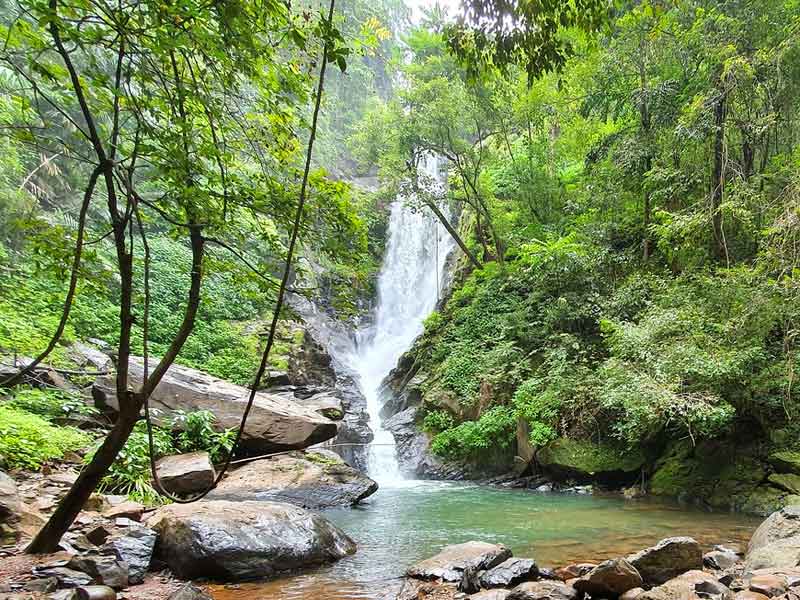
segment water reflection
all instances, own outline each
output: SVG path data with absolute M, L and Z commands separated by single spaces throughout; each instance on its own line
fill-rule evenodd
M 313 572 L 270 582 L 213 588 L 215 600 L 310 599 L 351 600 L 381 600 L 397 584 L 404 569 L 412 563 L 435 553 L 445 545 L 474 539 L 505 544 L 518 556 L 531 556 L 544 566 L 556 566 L 573 562 L 601 560 L 630 553 L 670 536 L 690 535 L 707 547 L 719 543 L 744 545 L 760 520 L 730 513 L 708 513 L 650 500 L 624 501 L 617 497 L 580 496 L 536 493 L 519 490 L 505 490 L 443 482 L 418 482 L 414 485 L 382 489 L 362 506 L 352 509 L 336 509 L 324 513 L 358 542 L 359 550 L 355 555 Z

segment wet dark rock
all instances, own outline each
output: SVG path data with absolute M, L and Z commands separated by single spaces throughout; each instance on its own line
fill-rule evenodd
M 511 557 L 511 551 L 505 546 L 476 541 L 471 541 L 465 543 L 447 546 L 437 555 L 419 562 L 407 569 L 406 575 L 411 578 L 425 580 L 432 580 L 436 579 L 451 582 L 461 582 L 466 569 L 483 570 L 488 570 Z
M 198 370 L 173 364 L 150 397 L 151 406 L 159 410 L 155 421 L 161 424 L 170 423 L 180 411 L 190 412 L 200 410 L 208 410 L 215 414 L 217 427 L 224 429 L 238 427 L 243 409 L 249 396 L 247 388 L 219 379 Z M 256 396 L 241 442 L 243 451 L 258 454 L 303 448 L 325 441 L 337 435 L 337 427 L 334 422 L 291 401 L 260 392 Z M 93 395 L 99 408 L 118 411 L 114 379 L 111 375 L 98 378 L 93 388 Z M 143 369 L 142 358 L 132 358 L 130 375 L 132 383 L 141 381 Z
M 215 481 L 216 473 L 208 453 L 200 451 L 190 453 L 161 457 L 156 464 L 156 472 L 161 483 L 165 490 L 180 495 L 188 495 L 202 492 L 209 488 Z
M 578 592 L 573 586 L 563 583 L 552 581 L 539 581 L 535 582 L 526 582 L 521 584 L 514 588 L 505 600 L 577 600 L 579 596 Z
M 236 469 L 209 494 L 208 499 L 239 501 L 248 500 L 271 500 L 285 502 L 312 509 L 354 505 L 378 490 L 377 483 L 346 463 L 336 454 L 322 449 L 277 456 L 250 462 Z
M 85 535 L 88 540 L 95 545 L 99 546 L 105 543 L 108 538 L 111 534 L 107 527 L 101 524 L 91 528 Z
M 209 500 L 186 505 L 170 505 L 160 508 L 148 522 L 159 535 L 157 554 L 177 576 L 187 579 L 198 578 L 214 578 L 226 581 L 270 577 L 282 572 L 334 561 L 354 552 L 356 548 L 355 543 L 344 533 L 320 515 L 289 504 L 274 502 L 233 502 L 218 500 Z
M 536 579 L 539 574 L 539 569 L 533 559 L 511 557 L 480 575 L 480 584 L 485 588 L 510 587 L 526 581 L 530 581 Z
M 121 589 L 128 586 L 129 582 L 128 571 L 128 565 L 120 561 L 115 557 L 106 555 L 84 554 L 73 558 L 67 566 L 72 569 L 85 573 L 91 577 L 91 583 L 95 583 L 108 586 L 117 589 Z
M 588 573 L 575 581 L 573 585 L 578 591 L 593 596 L 608 598 L 615 598 L 630 590 L 641 586 L 643 582 L 641 575 L 626 559 L 614 559 L 602 562 Z
M 418 410 L 415 406 L 401 412 L 384 421 L 383 426 L 392 433 L 396 444 L 396 454 L 399 466 L 402 472 L 409 476 L 425 479 L 463 480 L 467 477 L 468 469 L 463 465 L 443 461 L 430 451 L 430 436 L 421 430 L 418 423 Z
M 703 559 L 701 548 L 697 541 L 689 537 L 672 537 L 660 541 L 657 545 L 628 556 L 626 560 L 638 571 L 644 581 L 649 584 L 659 585 L 687 571 L 702 569 Z
M 133 527 L 122 533 L 114 536 L 106 542 L 102 549 L 104 553 L 112 554 L 125 563 L 128 567 L 129 580 L 131 584 L 141 583 L 150 565 L 157 539 L 157 533 L 149 527 Z

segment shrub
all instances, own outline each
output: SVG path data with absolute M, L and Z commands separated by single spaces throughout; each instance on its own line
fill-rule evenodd
M 73 427 L 53 425 L 41 417 L 12 406 L 2 405 L 0 409 L 0 462 L 7 468 L 39 469 L 44 462 L 62 458 L 66 452 L 79 450 L 88 446 L 93 439 L 90 435 Z
M 455 424 L 453 416 L 449 413 L 443 410 L 434 410 L 426 414 L 423 421 L 423 430 L 432 433 L 437 433 L 452 428 Z
M 140 421 L 136 425 L 128 440 L 99 486 L 100 491 L 126 495 L 132 499 L 148 505 L 163 503 L 164 499 L 158 493 L 152 485 L 147 428 L 145 421 Z M 155 458 L 167 455 L 175 451 L 170 431 L 162 427 L 154 426 L 153 431 L 154 452 Z M 87 463 L 101 443 L 99 441 L 91 453 L 86 458 Z
M 475 457 L 477 453 L 492 447 L 508 448 L 513 441 L 516 427 L 516 418 L 512 408 L 504 406 L 497 406 L 483 413 L 477 421 L 466 421 L 457 426 L 441 432 L 434 437 L 431 448 L 434 453 L 448 458 L 465 460 Z
M 97 413 L 96 409 L 86 404 L 78 394 L 69 393 L 61 390 L 32 388 L 19 386 L 13 390 L 11 399 L 7 401 L 7 405 L 41 416 L 49 420 L 60 417 L 64 417 L 72 415 L 84 415 Z
M 221 432 L 214 428 L 215 417 L 212 412 L 204 410 L 187 413 L 179 410 L 173 421 L 173 428 L 182 430 L 178 433 L 176 440 L 176 448 L 182 452 L 208 451 L 213 462 L 220 462 L 225 458 L 232 448 L 236 433 L 236 429 L 228 429 Z

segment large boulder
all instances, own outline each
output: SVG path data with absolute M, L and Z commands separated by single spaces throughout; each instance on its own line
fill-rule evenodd
M 662 584 L 671 579 L 691 570 L 701 570 L 703 566 L 703 556 L 700 544 L 691 537 L 673 537 L 662 540 L 656 545 L 629 556 L 626 559 L 639 573 L 645 583 L 656 585 Z
M 216 477 L 216 473 L 207 452 L 200 451 L 190 453 L 166 456 L 159 459 L 156 464 L 156 471 L 159 479 L 164 489 L 175 494 L 184 495 L 195 494 L 204 491 L 214 483 Z
M 160 508 L 147 523 L 159 534 L 157 554 L 177 576 L 185 579 L 212 578 L 227 581 L 272 577 L 279 573 L 334 561 L 354 552 L 357 546 L 348 536 L 320 515 L 289 504 L 274 502 L 233 502 L 217 500 L 196 502 L 192 504 L 174 504 Z
M 640 587 L 643 582 L 641 575 L 626 559 L 613 559 L 602 562 L 587 574 L 575 581 L 573 585 L 578 591 L 594 597 L 615 598 L 632 589 Z
M 476 541 L 471 541 L 465 543 L 447 546 L 437 555 L 419 562 L 407 569 L 406 575 L 412 578 L 426 580 L 442 580 L 448 582 L 460 582 L 466 571 L 488 570 L 511 557 L 511 552 L 506 546 Z
M 579 596 L 578 591 L 572 586 L 561 582 L 545 580 L 546 581 L 526 582 L 521 584 L 514 588 L 508 596 L 506 596 L 506 600 L 576 600 Z
M 800 506 L 789 506 L 776 511 L 761 523 L 752 536 L 747 551 L 745 565 L 747 571 L 768 568 L 785 568 L 794 567 L 800 564 Z
M 537 456 L 537 461 L 545 470 L 553 473 L 560 477 L 575 477 L 583 481 L 596 480 L 617 483 L 628 481 L 639 472 L 646 458 L 638 451 L 624 451 L 606 444 L 598 444 L 587 441 L 559 438 L 540 450 Z
M 479 581 L 482 587 L 487 588 L 510 587 L 526 581 L 535 580 L 539 574 L 539 569 L 533 559 L 511 557 L 480 574 Z
M 753 552 L 766 545 L 783 539 L 800 536 L 800 506 L 787 506 L 773 513 L 761 523 L 752 536 L 747 549 L 748 556 Z
M 353 505 L 374 493 L 378 488 L 377 483 L 342 461 L 338 455 L 324 450 L 316 450 L 303 453 L 298 452 L 254 461 L 236 469 L 221 482 L 216 489 L 209 494 L 209 499 L 220 499 L 236 501 L 249 500 L 273 500 L 287 502 L 311 509 Z
M 790 451 L 780 451 L 770 454 L 769 459 L 770 464 L 780 472 L 792 473 L 800 475 L 800 452 Z
M 201 410 L 211 411 L 216 416 L 216 426 L 222 429 L 238 427 L 249 396 L 249 389 L 214 377 L 198 370 L 173 364 L 150 397 L 151 408 L 156 409 L 154 419 L 161 424 L 170 424 L 179 411 L 190 412 Z M 335 423 L 319 414 L 290 400 L 259 392 L 256 396 L 241 441 L 241 447 L 247 452 L 261 454 L 285 450 L 300 449 L 328 440 L 336 435 L 337 427 Z M 93 387 L 93 395 L 98 408 L 118 410 L 114 376 L 109 375 L 98 378 Z M 130 377 L 132 383 L 141 382 L 143 371 L 143 359 L 131 358 Z M 157 361 L 152 359 L 151 370 L 156 367 Z

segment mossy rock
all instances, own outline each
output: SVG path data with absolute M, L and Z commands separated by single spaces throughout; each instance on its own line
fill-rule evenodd
M 778 510 L 784 506 L 795 503 L 785 491 L 769 485 L 764 485 L 756 487 L 739 508 L 744 512 L 762 516 L 766 516 Z
M 537 453 L 537 462 L 546 469 L 560 474 L 588 479 L 602 479 L 623 474 L 638 473 L 646 460 L 640 451 L 624 451 L 607 444 L 598 444 L 582 440 L 576 440 L 565 438 L 559 438 Z
M 750 498 L 767 475 L 755 448 L 741 447 L 731 443 L 708 441 L 693 447 L 688 441 L 673 444 L 656 463 L 654 473 L 650 481 L 650 491 L 655 495 L 669 496 L 691 501 L 698 501 L 715 508 L 731 508 L 750 511 L 745 506 L 770 504 L 771 500 Z
M 800 452 L 792 451 L 780 451 L 770 454 L 769 459 L 770 464 L 778 471 L 782 473 L 790 473 L 800 475 Z
M 768 477 L 769 482 L 775 486 L 792 494 L 796 495 L 800 495 L 800 475 L 780 473 L 773 473 Z

